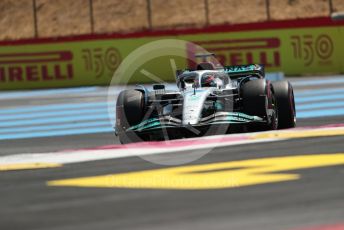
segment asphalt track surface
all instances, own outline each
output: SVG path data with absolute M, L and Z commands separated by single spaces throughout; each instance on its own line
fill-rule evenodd
M 301 177 L 297 180 L 284 181 L 273 183 L 266 183 L 249 186 L 218 189 L 209 189 L 195 190 L 177 189 L 107 188 L 67 186 L 47 186 L 47 181 L 112 174 L 116 174 L 174 167 L 154 164 L 137 156 L 69 164 L 54 168 L 24 170 L 0 171 L 0 229 L 78 229 L 82 230 L 105 229 L 142 229 L 146 230 L 165 229 L 229 229 L 280 230 L 299 229 L 321 225 L 344 224 L 344 164 L 295 170 L 291 173 L 298 173 Z M 301 138 L 263 143 L 258 143 L 216 148 L 201 158 L 187 165 L 194 165 L 288 156 L 310 156 L 318 154 L 344 153 L 344 135 Z M 71 149 L 90 148 L 105 145 L 117 144 L 118 140 L 111 132 L 91 134 L 22 139 L 0 141 L 0 155 L 5 156 L 21 153 L 44 153 Z M 298 126 L 319 126 L 329 124 L 343 123 L 344 116 L 333 116 L 329 117 L 307 118 L 298 120 Z M 190 152 L 185 151 L 167 154 L 170 155 L 187 156 Z

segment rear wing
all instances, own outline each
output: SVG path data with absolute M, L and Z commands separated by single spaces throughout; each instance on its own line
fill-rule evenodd
M 263 65 L 256 64 L 252 64 L 250 65 L 246 65 L 230 66 L 226 66 L 224 67 L 224 71 L 231 76 L 235 75 L 252 74 L 256 74 L 260 76 L 262 78 L 264 78 L 265 74 L 265 70 Z
M 215 67 L 210 68 L 203 68 L 203 69 L 216 70 L 222 70 L 230 76 L 243 75 L 248 74 L 246 75 L 253 74 L 257 75 L 261 78 L 264 78 L 265 76 L 265 70 L 263 65 L 255 64 L 251 64 L 249 65 L 245 65 L 229 66 L 225 66 L 222 68 L 213 68 Z M 177 79 L 179 75 L 183 73 L 197 70 L 199 69 L 185 69 L 183 70 L 177 70 L 176 73 L 176 77 Z M 198 64 L 202 67 L 202 65 L 206 66 L 208 66 L 203 64 L 209 64 L 209 67 L 210 67 L 210 64 L 208 63 L 200 63 L 202 64 Z

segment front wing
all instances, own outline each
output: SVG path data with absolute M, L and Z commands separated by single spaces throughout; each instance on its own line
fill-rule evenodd
M 251 116 L 243 113 L 237 112 L 218 112 L 206 117 L 202 118 L 198 124 L 193 125 L 187 124 L 188 125 L 182 124 L 182 120 L 169 116 L 162 116 L 158 118 L 151 118 L 141 122 L 137 125 L 131 127 L 126 130 L 128 132 L 134 132 L 140 134 L 154 133 L 163 131 L 174 132 L 179 129 L 179 132 L 183 132 L 184 129 L 185 133 L 190 132 L 197 135 L 204 135 L 204 130 L 208 130 L 212 127 L 216 127 L 215 130 L 220 127 L 226 126 L 241 126 L 249 124 L 266 123 L 266 122 L 263 118 L 256 116 Z

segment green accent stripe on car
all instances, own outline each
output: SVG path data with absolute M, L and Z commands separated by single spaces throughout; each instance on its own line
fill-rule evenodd
M 228 113 L 227 117 L 222 117 L 222 118 L 218 120 L 202 123 L 202 121 L 200 125 L 215 124 L 236 124 L 240 123 L 257 122 L 261 122 L 264 120 L 261 118 L 256 116 L 252 116 L 242 113 L 234 112 L 230 112 L 232 113 Z M 126 130 L 129 131 L 136 131 L 151 130 L 164 128 L 177 127 L 180 125 L 176 124 L 172 124 L 174 123 L 167 124 L 163 124 L 163 126 L 158 118 L 152 118 L 147 120 L 146 120 L 137 125 L 131 127 Z

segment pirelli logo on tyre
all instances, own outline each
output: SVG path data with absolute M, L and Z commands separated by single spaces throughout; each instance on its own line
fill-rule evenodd
M 72 60 L 73 62 L 73 53 L 69 51 L 49 51 L 49 52 L 5 53 L 0 53 L 0 83 L 11 83 L 40 82 L 63 81 L 68 81 L 74 78 L 74 75 Z
M 281 42 L 279 38 L 275 37 L 268 38 L 259 38 L 237 39 L 212 40 L 202 41 L 194 41 L 188 45 L 187 50 L 190 58 L 194 57 L 198 52 L 197 48 L 192 44 L 194 43 L 215 54 L 216 54 L 216 59 L 223 65 L 241 65 L 251 63 L 259 63 L 271 68 L 281 66 L 281 59 L 280 50 Z M 193 67 L 194 63 L 189 62 L 189 66 Z M 202 60 L 196 60 L 197 62 Z

